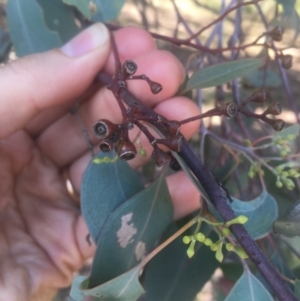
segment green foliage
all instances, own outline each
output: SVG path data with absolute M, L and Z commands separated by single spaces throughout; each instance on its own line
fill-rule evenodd
M 58 34 L 60 38 L 62 45 L 68 41 L 78 33 L 79 33 L 79 29 L 74 18 L 74 14 L 69 6 L 63 4 L 62 0 L 50 0 L 52 1 L 44 0 L 35 0 L 41 7 L 43 11 L 43 17 L 46 25 L 49 30 Z
M 204 88 L 216 86 L 225 83 L 242 76 L 255 69 L 263 65 L 263 61 L 259 59 L 245 59 L 217 64 L 195 72 L 187 82 L 186 91 L 197 88 Z
M 43 11 L 40 5 L 34 0 L 10 0 L 7 4 L 7 18 L 11 39 L 18 56 L 24 56 L 32 53 L 45 51 L 62 45 L 59 34 L 49 29 L 46 24 Z
M 90 1 L 86 0 L 61 0 L 66 4 L 74 6 L 88 19 L 96 22 L 98 21 L 103 22 L 107 22 L 111 20 L 116 18 L 119 14 L 121 9 L 125 2 L 125 0 L 116 0 L 112 1 L 100 0 L 94 0 Z
M 83 301 L 87 300 L 92 301 L 135 301 L 145 292 L 139 282 L 139 277 L 140 269 L 141 268 L 137 267 L 121 275 L 105 284 L 97 286 L 93 288 L 89 289 L 88 286 L 88 279 L 83 276 L 78 276 L 74 279 L 71 290 L 70 296 L 76 301 Z
M 160 250 L 158 246 L 181 228 L 172 222 L 173 214 L 172 205 L 163 172 L 147 189 L 126 162 L 117 159 L 114 152 L 107 154 L 99 153 L 89 165 L 83 177 L 81 196 L 82 212 L 93 240 L 98 245 L 90 277 L 79 276 L 74 279 L 71 294 L 72 298 L 77 301 L 90 300 L 125 301 L 138 300 L 142 294 L 147 301 L 162 300 L 169 301 L 194 300 L 196 295 L 213 274 L 217 267 L 222 267 L 225 277 L 238 280 L 225 301 L 249 300 L 268 301 L 274 300 L 268 292 L 268 285 L 254 277 L 247 269 L 242 273 L 242 265 L 233 260 L 232 250 L 243 259 L 247 257 L 244 250 L 233 241 L 228 243 L 231 233 L 223 222 L 215 222 L 216 232 L 210 233 L 207 228 L 195 229 L 194 233 L 187 231 Z M 206 148 L 205 135 L 210 135 L 215 139 L 227 132 L 227 137 L 218 144 L 231 148 L 227 155 L 233 154 L 238 163 L 231 161 L 215 168 L 227 181 L 234 173 L 240 186 L 233 191 L 241 190 L 246 199 L 252 199 L 260 180 L 263 192 L 257 197 L 247 202 L 234 198 L 230 205 L 237 216 L 245 216 L 249 219 L 245 226 L 253 239 L 262 239 L 274 229 L 276 233 L 286 237 L 300 237 L 300 201 L 296 201 L 283 216 L 282 211 L 290 204 L 292 198 L 285 191 L 292 190 L 294 194 L 298 194 L 296 182 L 299 177 L 299 161 L 292 158 L 297 150 L 300 125 L 293 125 L 276 134 L 259 127 L 259 136 L 263 132 L 270 143 L 255 144 L 256 134 L 250 133 L 254 128 L 254 120 L 240 119 L 238 123 L 226 123 L 222 120 L 220 126 L 200 127 L 204 134 L 201 147 Z M 18 57 L 61 46 L 91 22 L 101 21 L 106 22 L 116 18 L 120 12 L 125 0 L 9 0 L 6 9 L 9 32 L 0 30 L 0 60 L 6 62 L 12 43 Z M 284 84 L 272 64 L 264 64 L 272 62 L 270 41 L 267 36 L 268 47 L 258 55 L 263 59 L 245 58 L 219 63 L 223 55 L 228 59 L 226 52 L 220 52 L 216 61 L 207 55 L 202 57 L 209 66 L 194 73 L 191 78 L 187 77 L 180 90 L 193 97 L 192 89 L 218 86 L 241 77 L 244 86 L 276 88 Z M 292 46 L 300 30 L 299 17 L 295 9 L 295 0 L 276 0 L 283 12 L 279 12 L 263 31 L 279 25 L 295 32 L 294 40 L 285 43 Z M 287 277 L 293 278 L 291 264 L 287 264 L 279 254 L 274 252 L 270 258 L 279 271 Z M 209 204 L 209 199 L 203 188 L 178 154 L 174 154 L 183 168 Z M 205 164 L 210 165 L 208 157 L 213 157 L 213 161 L 219 162 L 215 144 L 210 144 L 205 155 Z M 216 104 L 220 105 L 230 92 L 228 88 L 224 94 L 215 94 Z M 243 97 L 237 93 L 234 85 L 231 90 L 237 104 Z M 294 286 L 296 294 L 300 298 L 299 279 Z M 247 143 L 233 146 L 232 141 L 243 141 Z M 146 157 L 145 150 L 141 147 L 137 152 Z M 245 162 L 249 164 L 243 169 L 237 168 Z M 291 249 L 300 247 L 296 244 L 288 244 Z M 148 254 L 156 254 L 148 263 Z M 268 153 L 265 158 L 262 154 L 266 148 Z M 242 139 L 231 140 L 231 135 Z M 218 8 L 219 2 L 215 1 L 214 8 Z M 230 54 L 245 53 L 241 50 Z M 281 217 L 278 221 L 278 206 Z M 211 212 L 218 216 L 211 206 Z M 239 35 L 236 27 L 234 35 Z M 194 70 L 191 65 L 186 69 Z M 252 52 L 245 52 L 246 56 Z
M 186 254 L 186 246 L 182 242 L 182 237 L 178 237 L 151 260 L 145 270 L 142 280 L 143 285 L 146 289 L 145 297 L 147 301 L 155 301 L 159 300 L 170 301 L 194 301 L 196 295 L 211 277 L 218 265 L 218 261 L 216 261 L 214 253 L 208 248 L 202 244 L 197 244 L 194 255 L 190 260 Z M 177 231 L 178 227 L 174 224 L 169 227 L 169 228 L 163 237 L 162 241 Z M 204 227 L 203 232 L 209 237 L 215 241 L 217 235 L 208 233 L 209 229 Z
M 277 72 L 274 71 L 269 69 L 266 70 L 262 69 L 257 69 L 250 72 L 243 77 L 242 81 L 244 85 L 256 88 L 262 87 L 263 86 L 269 88 L 275 88 L 281 86 L 282 82 L 280 77 Z
M 288 237 L 291 237 L 300 236 L 300 201 L 296 201 L 290 208 L 281 218 L 274 223 L 273 228 L 275 233 L 281 235 Z
M 298 279 L 296 279 L 295 284 L 295 294 L 298 299 L 300 299 L 300 280 Z
M 89 286 L 92 287 L 104 283 L 136 266 L 154 247 L 158 237 L 165 231 L 168 225 L 172 222 L 173 216 L 172 204 L 166 184 L 164 174 L 162 174 L 154 183 L 129 199 L 116 209 L 110 214 L 100 235 L 89 281 Z
M 272 229 L 273 222 L 277 219 L 278 215 L 278 211 L 277 204 L 274 198 L 267 192 L 263 191 L 259 196 L 252 200 L 246 202 L 233 198 L 232 208 L 237 215 L 244 215 L 248 217 L 248 221 L 245 225 L 245 227 L 249 233 L 254 239 L 258 239 L 263 237 L 267 235 Z
M 248 219 L 247 223 L 244 225 L 247 230 L 251 236 L 255 239 L 259 239 L 269 234 L 272 229 L 273 222 L 277 219 L 278 215 L 278 209 L 277 204 L 274 198 L 267 192 L 263 191 L 259 196 L 254 199 L 250 201 L 245 202 L 233 197 L 233 201 L 231 204 L 231 206 L 237 216 L 241 215 L 247 217 Z M 218 213 L 213 209 L 211 209 L 215 216 L 218 216 Z
M 92 238 L 97 243 L 102 228 L 108 218 L 119 206 L 137 193 L 141 191 L 144 187 L 137 176 L 125 161 L 113 159 L 116 158 L 116 153 L 112 152 L 108 154 L 100 152 L 89 165 L 84 174 L 81 187 L 81 203 L 82 213 L 86 221 Z
M 226 301 L 237 301 L 241 300 L 246 301 L 274 301 L 274 300 L 270 294 L 259 281 L 255 276 L 253 276 L 251 272 L 247 270 L 245 270 L 243 274 L 240 278 L 236 283 L 225 300 Z

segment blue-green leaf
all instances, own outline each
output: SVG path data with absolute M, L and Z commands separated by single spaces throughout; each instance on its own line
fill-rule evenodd
M 198 88 L 204 88 L 216 86 L 227 82 L 242 76 L 255 69 L 263 65 L 263 61 L 259 59 L 246 59 L 228 62 L 217 64 L 195 72 L 187 82 L 186 91 L 191 89 Z
M 298 279 L 296 279 L 295 282 L 295 294 L 298 299 L 300 299 L 300 280 Z
M 296 1 L 297 0 L 276 0 L 276 2 L 277 2 L 283 6 L 284 12 L 285 14 L 290 15 L 292 12 L 294 8 Z
M 149 251 L 153 249 L 161 235 L 172 221 L 173 217 L 173 208 L 171 198 L 169 194 L 164 174 L 162 174 L 157 180 L 148 187 L 135 195 L 130 199 L 124 203 L 112 213 L 101 232 L 94 259 L 89 284 L 91 288 L 106 282 L 124 273 L 138 264 Z
M 252 275 L 250 271 L 245 271 L 241 277 L 236 283 L 225 300 L 226 301 L 241 301 L 239 300 L 248 301 L 274 301 L 274 300 L 270 294 L 256 277 Z
M 182 241 L 182 237 L 179 237 L 166 247 L 151 260 L 146 267 L 142 279 L 142 283 L 146 291 L 146 295 L 145 296 L 147 301 L 194 301 L 197 294 L 211 277 L 220 263 L 215 259 L 215 253 L 211 251 L 208 247 L 201 243 L 197 243 L 195 249 L 195 255 L 189 259 L 186 252 L 188 247 Z M 166 238 L 173 234 L 178 229 L 174 223 L 168 230 L 164 237 Z M 214 232 L 213 237 L 201 227 L 201 231 L 204 231 L 206 235 L 214 241 L 218 239 Z
M 45 22 L 48 28 L 53 31 L 58 33 L 61 41 L 61 46 L 68 41 L 80 31 L 77 25 L 76 27 L 75 19 L 74 15 L 69 6 L 63 4 L 61 0 L 37 0 L 43 10 Z
M 91 19 L 92 13 L 89 4 L 93 1 L 85 0 L 62 0 L 65 4 L 75 6 L 87 19 Z M 113 2 L 112 0 L 111 2 Z
M 274 138 L 281 138 L 288 139 L 286 138 L 290 135 L 293 135 L 295 140 L 296 137 L 298 137 L 300 129 L 300 125 L 298 124 L 294 124 L 294 125 L 285 128 L 281 131 L 279 132 L 276 132 L 275 136 L 274 134 Z
M 144 187 L 135 173 L 126 162 L 119 159 L 117 160 L 116 152 L 106 153 L 101 153 L 101 151 L 89 165 L 84 174 L 81 187 L 81 206 L 83 215 L 91 235 L 94 241 L 97 242 L 102 227 L 113 211 L 128 199 L 144 188 Z
M 180 165 L 181 167 L 186 173 L 189 178 L 194 184 L 198 190 L 207 202 L 210 202 L 210 200 L 206 192 L 199 181 L 194 175 L 189 168 L 183 159 L 175 152 L 172 153 L 172 154 L 176 159 Z
M 264 87 L 268 87 L 273 88 L 278 87 L 282 85 L 282 82 L 280 76 L 274 71 L 269 69 L 265 70 L 260 70 L 257 69 L 250 72 L 246 75 L 243 78 L 243 83 L 244 85 L 253 87 L 258 88 L 263 86 Z
M 7 31 L 4 31 L 0 29 L 0 63 L 6 60 L 9 51 L 11 47 L 11 42 L 9 34 Z
M 94 21 L 107 22 L 113 19 L 117 18 L 125 2 L 125 0 L 116 0 L 112 1 L 102 0 L 92 0 L 92 1 L 96 6 L 96 11 L 94 15 L 93 13 L 92 20 Z
M 248 221 L 244 225 L 247 230 L 253 239 L 257 239 L 261 238 L 269 233 L 272 229 L 273 222 L 277 219 L 278 215 L 278 211 L 277 204 L 274 198 L 264 190 L 261 195 L 254 199 L 250 201 L 241 201 L 235 198 L 231 198 L 233 199 L 231 206 L 237 216 L 240 215 L 245 215 L 248 217 Z
M 10 0 L 7 4 L 7 17 L 10 36 L 18 56 L 24 56 L 32 53 L 41 52 L 57 47 L 61 46 L 61 41 L 58 33 L 49 30 L 45 22 L 43 11 L 39 4 L 34 0 Z
M 63 0 L 64 3 L 75 6 L 86 18 L 95 22 L 99 21 L 100 22 L 107 22 L 113 19 L 117 18 L 126 0 L 116 0 L 112 1 L 102 0 Z
M 70 295 L 74 301 L 79 301 L 87 301 L 85 300 L 94 301 L 135 301 L 145 292 L 139 281 L 140 267 L 138 266 L 125 273 L 105 284 L 89 289 L 88 278 L 81 276 L 76 277 L 73 281 L 71 290 Z
M 274 222 L 273 228 L 275 233 L 279 235 L 282 235 L 288 237 L 293 237 L 300 236 L 300 201 L 297 201 L 292 205 L 286 213 L 285 216 L 278 220 Z

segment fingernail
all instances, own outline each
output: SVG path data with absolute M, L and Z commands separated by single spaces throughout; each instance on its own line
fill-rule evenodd
M 103 46 L 109 39 L 109 34 L 108 30 L 104 24 L 100 23 L 96 23 L 83 31 L 68 42 L 60 50 L 66 55 L 70 57 L 76 57 L 84 55 L 99 47 Z

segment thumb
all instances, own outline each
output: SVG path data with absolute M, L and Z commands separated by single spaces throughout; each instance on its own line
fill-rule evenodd
M 107 60 L 110 48 L 110 35 L 108 30 L 102 23 L 96 23 L 79 34 L 60 49 L 56 49 L 43 53 L 31 55 L 17 60 L 0 68 L 0 93 L 1 97 L 0 104 L 0 138 L 6 137 L 27 124 L 35 115 L 44 110 L 61 104 L 77 97 L 87 89 L 94 79 L 96 74 L 103 68 Z

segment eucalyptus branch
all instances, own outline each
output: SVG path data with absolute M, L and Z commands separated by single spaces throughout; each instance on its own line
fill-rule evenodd
M 277 271 L 264 254 L 242 225 L 233 225 L 229 227 L 236 239 L 243 248 L 264 278 L 273 290 L 280 301 L 296 301 L 297 299 L 285 281 L 283 281 Z M 180 150 L 179 154 L 201 184 L 216 209 L 221 215 L 225 222 L 233 219 L 236 217 L 227 200 L 226 193 L 222 187 L 218 184 L 212 174 L 202 163 L 193 151 L 186 140 L 182 138 Z M 151 121 L 164 136 L 169 136 L 169 131 L 165 124 L 160 121 L 162 120 L 167 122 L 168 120 L 144 105 L 124 87 L 119 87 L 119 95 L 124 102 L 130 107 L 139 107 L 145 114 L 149 114 L 155 122 Z M 97 79 L 106 85 L 111 86 L 113 81 L 109 76 L 102 73 L 100 73 Z

